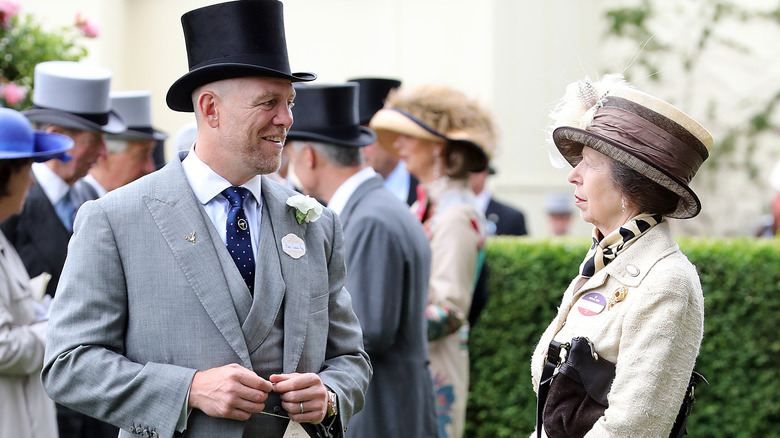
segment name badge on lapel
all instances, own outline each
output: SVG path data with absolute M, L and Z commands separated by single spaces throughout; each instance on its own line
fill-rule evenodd
M 282 248 L 284 252 L 294 259 L 298 259 L 304 255 L 306 251 L 305 244 L 301 238 L 291 232 L 282 238 Z
M 305 431 L 300 423 L 291 420 L 288 425 L 282 438 L 311 438 L 309 434 Z
M 605 297 L 599 293 L 593 292 L 587 294 L 578 300 L 577 308 L 580 313 L 585 316 L 593 316 L 599 314 L 603 310 L 606 305 Z

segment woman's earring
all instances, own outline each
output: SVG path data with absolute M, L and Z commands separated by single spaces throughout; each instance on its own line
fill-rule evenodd
M 624 209 L 626 208 L 625 205 L 625 200 L 621 198 L 621 206 L 622 212 L 623 212 L 627 211 Z

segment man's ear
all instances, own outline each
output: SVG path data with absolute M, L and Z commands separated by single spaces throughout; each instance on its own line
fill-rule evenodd
M 304 162 L 309 169 L 314 169 L 317 167 L 319 160 L 319 156 L 311 145 L 305 144 L 301 151 L 304 155 Z
M 212 128 L 217 128 L 219 125 L 219 114 L 218 103 L 220 100 L 219 96 L 213 91 L 209 89 L 204 89 L 199 94 L 197 100 L 197 104 L 195 109 L 198 113 L 200 117 L 206 124 Z

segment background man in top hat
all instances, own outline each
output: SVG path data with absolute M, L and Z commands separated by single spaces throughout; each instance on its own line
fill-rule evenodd
M 172 85 L 166 100 L 173 110 L 195 111 L 199 136 L 190 151 L 179 154 L 162 169 L 84 205 L 77 216 L 75 230 L 51 317 L 42 380 L 54 399 L 122 427 L 120 436 L 170 436 L 185 431 L 187 437 L 277 437 L 288 431 L 341 435 L 353 414 L 361 409 L 371 370 L 348 292 L 344 288 L 345 268 L 341 227 L 337 218 L 313 200 L 301 200 L 296 207 L 285 204 L 304 197 L 262 176 L 277 169 L 286 133 L 292 123 L 291 109 L 294 93 L 292 81 L 314 80 L 315 74 L 289 72 L 281 2 L 269 0 L 220 3 L 191 11 L 182 17 L 191 70 Z
M 361 323 L 365 347 L 371 359 L 374 371 L 363 411 L 354 417 L 346 436 L 357 437 L 437 437 L 433 390 L 428 364 L 425 312 L 430 268 L 430 250 L 424 230 L 405 204 L 383 187 L 383 181 L 372 168 L 365 166 L 361 148 L 376 141 L 376 135 L 370 129 L 359 125 L 356 115 L 357 84 L 349 84 L 326 86 L 296 86 L 295 125 L 288 135 L 291 163 L 306 193 L 326 202 L 329 209 L 338 214 L 343 224 L 347 262 L 347 287 L 353 298 L 353 307 Z
M 405 162 L 401 160 L 396 151 L 384 149 L 377 141 L 363 148 L 363 153 L 366 163 L 384 178 L 384 186 L 397 197 L 411 206 L 417 198 L 417 179 L 406 170 Z M 349 80 L 359 84 L 359 116 L 360 124 L 367 127 L 374 114 L 383 107 L 388 93 L 402 84 L 399 80 L 380 78 L 357 78 Z
M 88 174 L 74 185 L 74 191 L 85 200 L 97 199 L 108 192 L 131 182 L 156 170 L 153 154 L 158 140 L 166 140 L 168 135 L 152 127 L 151 112 L 151 94 L 147 91 L 122 91 L 111 93 L 111 106 L 129 126 L 123 133 L 106 135 L 106 154 L 100 157 Z
M 52 275 L 45 293 L 54 295 L 65 258 L 68 241 L 72 233 L 73 219 L 77 206 L 70 193 L 72 185 L 87 173 L 90 168 L 105 152 L 104 133 L 110 132 L 117 133 L 125 129 L 125 123 L 111 110 L 109 95 L 111 72 L 105 68 L 81 63 L 61 61 L 39 63 L 35 68 L 35 87 L 33 91 L 33 107 L 22 112 L 41 130 L 63 134 L 72 138 L 76 144 L 68 154 L 69 160 L 53 160 L 33 165 L 33 172 L 36 184 L 31 188 L 22 212 L 6 220 L 2 225 L 3 231 L 18 251 L 31 277 L 35 277 L 45 272 Z
M 73 218 L 81 202 L 72 187 L 105 152 L 104 133 L 119 132 L 125 129 L 125 124 L 111 109 L 109 95 L 111 72 L 105 68 L 76 62 L 52 61 L 38 64 L 35 68 L 35 84 L 33 94 L 33 107 L 22 112 L 40 129 L 67 135 L 76 143 L 68 154 L 72 159 L 65 161 L 55 159 L 33 165 L 32 170 L 36 184 L 30 190 L 21 213 L 10 218 L 2 224 L 3 231 L 18 251 L 30 276 L 51 275 L 45 293 L 54 296 L 66 257 L 68 242 L 72 234 Z M 57 405 L 60 438 L 99 437 L 115 437 L 118 429 L 62 406 Z

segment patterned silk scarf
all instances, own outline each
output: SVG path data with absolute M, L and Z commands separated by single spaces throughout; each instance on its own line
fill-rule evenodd
M 598 238 L 600 235 L 599 231 L 595 226 L 593 232 L 593 242 L 584 260 L 580 266 L 580 274 L 584 277 L 589 278 L 613 260 L 619 253 L 627 248 L 637 240 L 640 236 L 644 234 L 653 227 L 664 220 L 662 215 L 639 214 L 620 227 L 609 234 L 599 241 Z

